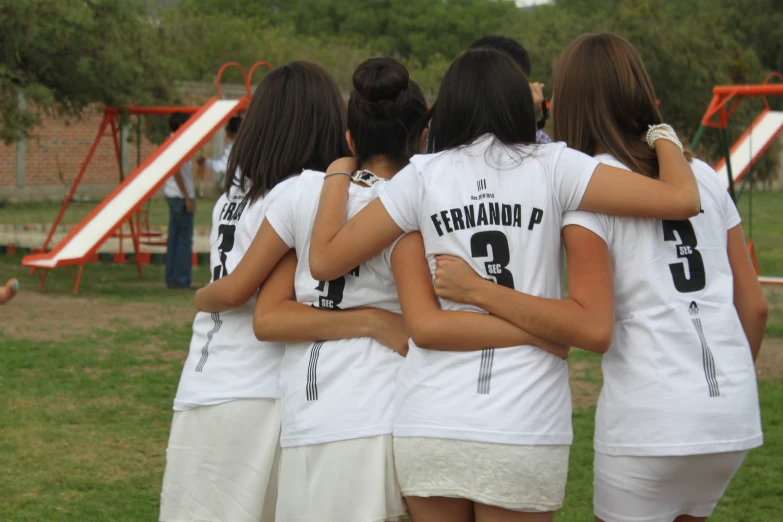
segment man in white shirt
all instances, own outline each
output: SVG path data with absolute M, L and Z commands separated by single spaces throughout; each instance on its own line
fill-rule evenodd
M 223 152 L 219 158 L 215 159 L 202 157 L 197 159 L 197 164 L 201 166 L 204 165 L 213 172 L 213 181 L 222 191 L 225 184 L 225 176 L 227 169 L 228 161 L 233 142 L 239 129 L 241 122 L 241 116 L 235 116 L 230 119 L 225 127 L 225 131 L 228 142 L 225 147 Z
M 169 208 L 169 221 L 165 280 L 168 288 L 189 288 L 191 284 L 195 199 L 194 187 L 192 175 L 192 163 L 189 159 L 176 173 L 167 180 L 164 186 L 164 192 Z M 185 113 L 173 113 L 169 119 L 170 130 L 173 134 L 188 120 L 189 115 Z

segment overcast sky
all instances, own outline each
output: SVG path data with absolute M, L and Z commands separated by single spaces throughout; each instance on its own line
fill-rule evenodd
M 517 6 L 522 7 L 526 7 L 543 4 L 548 4 L 553 3 L 553 0 L 515 0 Z

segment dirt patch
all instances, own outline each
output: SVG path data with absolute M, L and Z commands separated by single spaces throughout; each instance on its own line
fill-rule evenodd
M 569 361 L 569 377 L 572 399 L 572 405 L 574 409 L 588 407 L 596 404 L 602 383 L 600 365 L 600 361 L 590 361 L 580 360 L 580 361 Z
M 775 379 L 783 377 L 783 339 L 776 338 L 764 340 L 756 362 L 756 368 L 758 379 Z
M 2 309 L 3 324 L 0 328 L 8 337 L 35 341 L 60 340 L 93 333 L 98 329 L 114 329 L 118 326 L 151 328 L 161 326 L 164 322 L 178 324 L 191 322 L 195 314 L 195 309 L 191 306 L 164 305 L 155 303 L 134 302 L 116 303 L 96 298 L 75 299 L 66 297 L 46 295 L 34 292 L 25 292 L 19 294 L 14 300 Z

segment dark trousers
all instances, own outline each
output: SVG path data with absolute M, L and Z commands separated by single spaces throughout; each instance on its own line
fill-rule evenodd
M 172 288 L 190 287 L 191 282 L 194 223 L 194 213 L 186 213 L 185 199 L 177 197 L 172 198 L 166 197 L 169 208 L 169 222 L 166 265 L 165 270 L 165 279 L 167 287 Z

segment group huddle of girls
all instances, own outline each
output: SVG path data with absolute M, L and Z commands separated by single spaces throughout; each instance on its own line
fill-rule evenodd
M 176 396 L 161 499 L 161 521 L 284 522 L 461 522 L 549 522 L 563 505 L 572 433 L 567 358 L 569 346 L 603 353 L 603 384 L 595 417 L 594 514 L 604 522 L 661 522 L 706 520 L 750 449 L 763 444 L 754 367 L 766 321 L 766 304 L 746 252 L 738 214 L 715 171 L 683 150 L 671 128 L 663 124 L 650 79 L 634 46 L 615 34 L 585 34 L 562 51 L 554 72 L 554 144 L 536 144 L 536 117 L 528 79 L 510 54 L 488 47 L 471 48 L 456 59 L 445 74 L 435 104 L 430 108 L 403 65 L 392 58 L 370 58 L 356 69 L 347 110 L 333 77 L 317 64 L 299 61 L 272 70 L 258 87 L 231 152 L 225 191 L 213 210 L 212 283 L 198 292 L 191 345 Z M 567 253 L 568 298 L 562 298 L 563 244 Z

